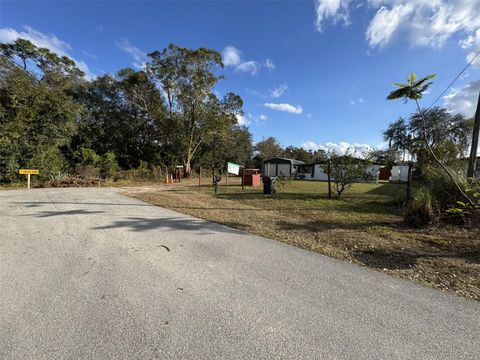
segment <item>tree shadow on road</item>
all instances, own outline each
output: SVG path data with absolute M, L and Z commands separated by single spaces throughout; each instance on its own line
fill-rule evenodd
M 79 210 L 57 211 L 43 211 L 38 213 L 32 214 L 27 214 L 22 216 L 30 216 L 42 218 L 46 217 L 61 216 L 81 215 L 85 215 L 96 214 L 105 213 L 105 211 L 91 211 L 80 209 Z
M 45 205 L 53 205 L 57 204 L 64 205 L 89 205 L 110 206 L 136 206 L 149 207 L 153 207 L 156 205 L 153 205 L 145 203 L 110 203 L 82 202 L 52 202 L 54 201 L 47 202 L 49 201 L 43 202 L 36 202 L 23 201 L 19 202 L 12 202 L 15 204 L 26 204 L 25 207 L 33 208 L 35 207 L 39 207 Z
M 118 220 L 109 225 L 100 226 L 93 229 L 100 230 L 119 228 L 126 228 L 136 232 L 140 232 L 152 230 L 175 231 L 191 231 L 198 235 L 209 235 L 219 233 L 241 234 L 241 231 L 234 229 L 215 223 L 193 218 L 173 217 L 152 218 L 138 217 L 130 217 L 124 220 Z

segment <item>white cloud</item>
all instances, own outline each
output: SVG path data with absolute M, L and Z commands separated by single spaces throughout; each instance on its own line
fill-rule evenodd
M 345 142 L 334 143 L 330 142 L 323 144 L 319 144 L 312 141 L 307 141 L 300 146 L 306 150 L 310 150 L 314 151 L 319 150 L 323 150 L 329 152 L 333 152 L 339 155 L 343 155 L 348 152 L 352 155 L 358 157 L 364 157 L 367 153 L 373 149 L 370 145 L 366 144 L 351 143 Z
M 346 26 L 350 24 L 349 13 L 349 6 L 350 0 L 316 0 L 315 3 L 316 18 L 315 25 L 315 29 L 319 32 L 323 31 L 323 26 L 325 22 L 330 18 L 334 24 L 341 22 Z
M 262 114 L 258 116 L 258 120 L 260 121 L 264 121 L 267 120 L 267 116 Z
M 414 8 L 412 4 L 402 4 L 391 7 L 390 9 L 385 6 L 380 7 L 371 21 L 366 33 L 367 40 L 372 47 L 379 46 L 383 46 L 387 44 L 400 26 L 409 19 L 406 17 L 413 12 Z
M 240 64 L 241 60 L 241 51 L 232 46 L 228 46 L 223 50 L 222 54 L 223 62 L 225 66 L 236 66 Z
M 273 61 L 270 59 L 266 59 L 265 63 L 264 64 L 265 67 L 271 71 L 273 71 L 275 69 L 275 65 Z
M 365 35 L 371 48 L 380 48 L 398 38 L 408 41 L 411 46 L 426 46 L 438 48 L 442 47 L 448 40 L 454 36 L 462 37 L 458 45 L 467 50 L 475 45 L 476 49 L 480 47 L 480 19 L 478 15 L 480 7 L 480 0 L 360 0 L 361 4 L 366 4 L 368 9 L 364 10 L 365 14 L 373 12 L 374 16 L 370 19 Z M 350 24 L 349 9 L 358 6 L 360 1 L 342 0 L 317 0 L 315 4 L 316 18 L 315 29 L 320 32 L 328 21 L 335 23 L 341 22 L 345 25 Z
M 476 108 L 480 89 L 480 80 L 476 80 L 469 83 L 464 87 L 460 89 L 455 89 L 449 94 L 443 97 L 446 106 L 449 110 L 453 112 L 462 114 L 468 118 L 473 117 L 475 113 Z
M 82 50 L 82 53 L 88 57 L 93 58 L 91 59 L 96 60 L 99 58 L 96 55 L 89 52 L 85 50 Z
M 115 42 L 116 46 L 122 50 L 126 52 L 132 56 L 134 60 L 132 64 L 136 67 L 136 68 L 141 69 L 144 67 L 147 60 L 147 55 L 137 47 L 133 45 L 126 39 L 123 38 Z
M 288 85 L 286 84 L 281 84 L 280 86 L 270 89 L 269 92 L 271 98 L 278 98 L 283 95 L 288 88 Z
M 251 122 L 248 118 L 240 114 L 237 114 L 236 116 L 237 120 L 237 124 L 241 126 L 249 126 Z
M 251 60 L 251 61 L 242 62 L 235 67 L 235 71 L 238 71 L 250 73 L 251 75 L 255 75 L 258 74 L 258 73 L 260 66 L 256 61 Z
M 257 75 L 262 67 L 263 66 L 272 71 L 276 68 L 272 60 L 267 59 L 262 66 L 262 63 L 254 60 L 250 60 L 244 61 L 242 58 L 242 52 L 238 49 L 232 46 L 226 46 L 222 52 L 222 58 L 224 66 L 229 66 L 233 67 L 235 72 L 244 72 L 249 73 L 252 75 Z
M 301 143 L 301 147 L 308 151 L 310 150 L 315 151 L 320 149 L 320 145 L 312 141 L 307 141 L 302 144 Z
M 354 99 L 349 100 L 349 103 L 352 105 L 354 105 L 358 103 L 360 104 L 364 104 L 366 102 L 363 98 L 359 97 L 360 98 Z
M 301 114 L 303 111 L 302 107 L 297 105 L 297 106 L 292 105 L 287 103 L 265 103 L 264 106 L 270 109 L 295 114 Z
M 469 52 L 466 57 L 466 61 L 469 63 L 472 62 L 472 65 L 475 66 L 480 66 L 480 55 L 476 55 L 478 54 L 474 52 Z
M 22 31 L 18 31 L 12 28 L 0 28 L 0 42 L 7 43 L 13 43 L 16 39 L 21 38 L 28 40 L 38 47 L 46 48 L 60 56 L 66 56 L 74 60 L 78 68 L 84 72 L 87 79 L 95 78 L 95 75 L 91 73 L 86 63 L 75 59 L 69 54 L 72 49 L 70 45 L 53 34 L 45 34 L 28 26 L 24 26 Z

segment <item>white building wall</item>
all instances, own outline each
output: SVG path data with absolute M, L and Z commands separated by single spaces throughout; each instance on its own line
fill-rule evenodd
M 391 174 L 390 181 L 395 182 L 407 182 L 408 178 L 408 166 L 393 166 L 391 172 Z
M 303 174 L 304 178 L 302 179 L 307 180 L 328 181 L 328 176 L 326 171 L 326 167 L 325 166 L 325 171 L 321 164 L 315 164 L 314 167 L 314 176 L 310 173 L 303 173 L 296 174 L 301 177 Z M 366 168 L 366 173 L 372 176 L 372 180 L 369 181 L 373 182 L 377 182 L 379 178 L 379 174 L 380 166 L 378 165 L 368 165 Z M 332 179 L 333 181 L 333 176 Z
M 290 176 L 290 164 L 278 164 L 278 174 L 277 172 L 276 176 Z
M 379 178 L 380 165 L 368 165 L 366 169 L 366 173 L 372 176 L 372 180 L 368 180 L 374 182 L 378 182 Z

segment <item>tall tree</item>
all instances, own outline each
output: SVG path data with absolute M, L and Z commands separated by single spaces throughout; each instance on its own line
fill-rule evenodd
M 428 141 L 429 147 L 432 149 L 439 160 L 446 164 L 452 164 L 460 158 L 463 158 L 467 150 L 471 134 L 471 126 L 465 117 L 460 114 L 454 114 L 443 108 L 438 107 L 434 107 L 429 109 L 422 109 L 420 113 L 415 113 L 410 117 L 408 128 L 411 141 L 410 150 L 416 154 L 419 161 L 436 162 L 429 151 L 425 151 L 425 141 Z
M 119 71 L 116 76 L 106 75 L 96 78 L 85 87 L 82 100 L 87 108 L 87 114 L 80 123 L 80 132 L 78 137 L 75 141 L 78 148 L 83 147 L 92 148 L 97 154 L 104 154 L 109 151 L 114 152 L 121 166 L 125 169 L 137 167 L 143 161 L 157 165 L 162 163 L 163 152 L 165 143 L 165 107 L 159 92 L 155 85 L 143 71 L 136 71 L 128 68 Z
M 291 146 L 287 146 L 284 150 L 283 155 L 284 157 L 298 160 L 306 162 L 313 162 L 314 160 L 314 156 L 312 152 L 304 149 L 300 147 Z
M 262 161 L 276 157 L 282 156 L 283 152 L 283 148 L 279 142 L 275 137 L 269 137 L 263 139 L 255 144 L 254 149 L 256 153 L 258 158 Z
M 188 177 L 191 171 L 191 163 L 193 158 L 199 150 L 201 145 L 213 141 L 214 136 L 224 136 L 229 127 L 237 121 L 235 115 L 241 113 L 243 104 L 241 98 L 234 94 L 228 94 L 220 101 L 214 93 L 214 87 L 223 77 L 215 74 L 216 70 L 223 67 L 222 59 L 219 52 L 207 48 L 189 49 L 172 44 L 161 52 L 157 51 L 149 54 L 150 60 L 147 66 L 149 73 L 158 83 L 162 90 L 167 103 L 168 120 L 171 127 L 175 129 L 171 137 L 183 162 L 185 171 Z
M 26 166 L 40 168 L 42 176 L 47 174 L 65 170 L 66 166 L 62 148 L 70 143 L 71 138 L 77 128 L 76 120 L 82 115 L 83 107 L 76 100 L 73 95 L 73 90 L 81 80 L 81 71 L 75 68 L 73 61 L 67 58 L 57 56 L 47 49 L 39 48 L 25 40 L 18 40 L 12 44 L 0 44 L 0 170 L 0 181 L 10 181 L 15 179 L 15 172 L 20 167 Z
M 398 151 L 402 152 L 404 160 L 406 152 L 410 150 L 411 140 L 409 135 L 408 126 L 405 120 L 400 117 L 399 119 L 389 125 L 389 127 L 383 132 L 384 140 L 388 142 L 389 149 Z

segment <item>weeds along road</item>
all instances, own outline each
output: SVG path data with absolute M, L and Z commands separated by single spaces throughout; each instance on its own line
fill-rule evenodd
M 480 352 L 480 304 L 426 288 L 370 270 L 338 261 L 275 241 L 246 234 L 227 227 L 186 216 L 125 197 L 115 189 L 103 188 L 82 189 L 45 189 L 0 191 L 0 359 L 252 359 L 475 359 Z

